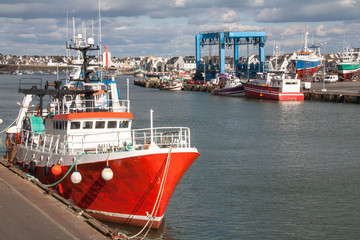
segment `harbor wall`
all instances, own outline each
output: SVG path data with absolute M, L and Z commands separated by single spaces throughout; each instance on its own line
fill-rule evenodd
M 334 102 L 339 103 L 347 103 L 360 104 L 360 92 L 356 93 L 349 93 L 345 91 L 343 93 L 340 88 L 335 92 L 328 92 L 318 91 L 312 90 L 304 91 L 304 99 L 310 101 Z M 186 91 L 210 92 L 216 87 L 212 85 L 184 84 L 183 90 Z M 134 80 L 134 84 L 142 87 L 151 88 L 159 88 L 160 84 L 159 80 L 150 80 L 138 79 Z
M 316 101 L 329 102 L 348 103 L 360 104 L 360 94 L 342 93 L 321 92 L 310 91 L 306 92 L 304 92 L 304 96 L 305 100 Z

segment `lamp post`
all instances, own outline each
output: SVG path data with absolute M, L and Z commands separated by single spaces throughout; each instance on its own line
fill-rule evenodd
M 323 87 L 322 91 L 325 91 L 323 92 L 327 91 L 325 87 L 325 82 L 326 66 L 325 52 L 325 48 L 327 43 L 325 42 L 321 43 L 321 44 L 323 47 L 323 54 L 324 58 L 323 67 Z

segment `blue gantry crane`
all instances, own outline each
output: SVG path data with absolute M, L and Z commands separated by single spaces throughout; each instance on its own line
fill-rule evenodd
M 257 71 L 263 72 L 264 68 L 265 59 L 264 48 L 266 40 L 266 31 L 251 31 L 237 32 L 229 31 L 227 32 L 213 32 L 201 33 L 197 34 L 195 38 L 196 46 L 196 68 L 200 71 L 201 48 L 207 45 L 219 45 L 219 54 L 220 62 L 218 71 L 221 73 L 225 73 L 225 49 L 228 48 L 233 47 L 234 67 L 235 72 L 238 74 L 243 71 L 244 71 L 244 67 L 239 66 L 239 45 L 254 45 L 259 47 L 259 58 L 260 64 L 256 70 Z M 247 65 L 247 69 L 251 68 Z

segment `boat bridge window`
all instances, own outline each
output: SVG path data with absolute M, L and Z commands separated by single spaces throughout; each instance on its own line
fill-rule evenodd
M 107 126 L 107 128 L 117 128 L 117 121 L 108 121 Z
M 82 129 L 105 129 L 105 128 L 109 129 L 124 128 L 128 128 L 129 126 L 129 121 L 125 121 L 121 120 L 119 121 L 113 120 L 107 121 L 101 120 L 103 121 L 71 121 L 69 127 L 71 130 Z M 65 121 L 54 121 L 54 129 L 66 129 L 66 126 L 67 122 Z
M 83 124 L 83 129 L 92 129 L 93 125 L 93 122 L 91 121 L 84 121 Z
M 119 121 L 119 128 L 128 128 L 128 125 L 129 121 Z
M 80 122 L 71 122 L 70 129 L 80 129 Z
M 105 121 L 96 121 L 95 125 L 95 129 L 101 129 L 105 128 Z

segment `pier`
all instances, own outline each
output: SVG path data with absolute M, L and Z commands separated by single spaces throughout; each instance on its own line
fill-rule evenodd
M 343 103 L 349 103 L 360 104 L 360 82 L 338 82 L 336 83 L 325 84 L 325 88 L 324 87 L 323 83 L 312 83 L 311 89 L 303 91 L 305 100 L 312 101 L 332 102 Z M 183 90 L 186 91 L 211 92 L 216 87 L 212 85 L 190 84 L 184 84 Z M 149 88 L 159 88 L 161 82 L 154 80 L 149 81 L 142 79 L 134 80 L 134 85 Z M 322 90 L 326 89 L 326 91 Z
M 112 235 L 111 230 L 105 225 L 99 222 L 89 215 L 56 193 L 45 187 L 40 183 L 33 179 L 27 177 L 25 173 L 15 167 L 10 165 L 5 159 L 0 158 L 0 186 L 1 196 L 0 207 L 1 217 L 0 222 L 2 227 L 0 231 L 1 239 L 109 239 Z

